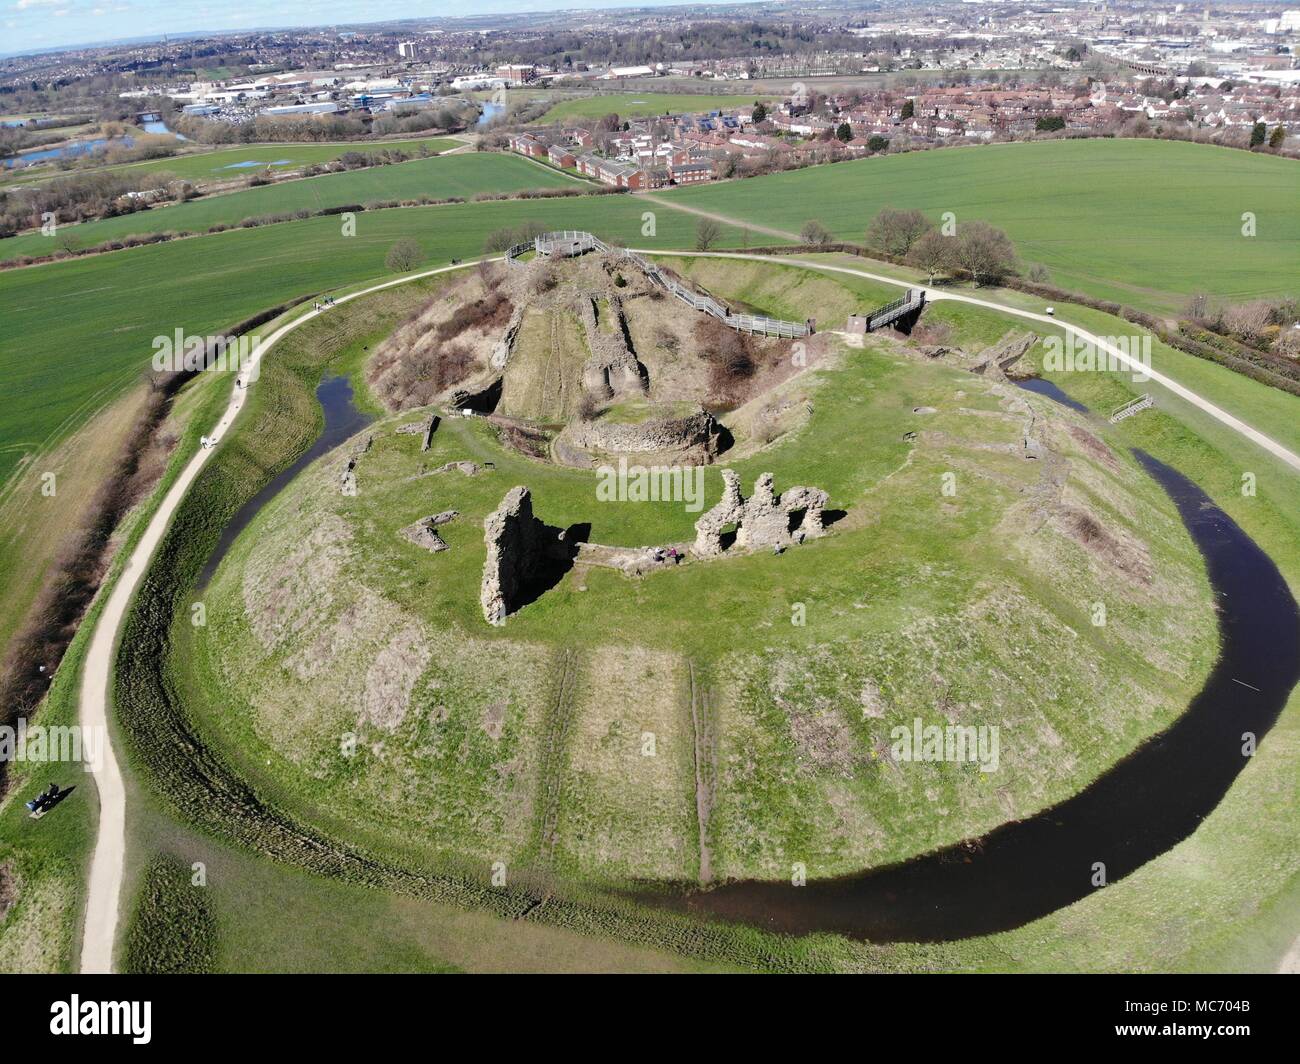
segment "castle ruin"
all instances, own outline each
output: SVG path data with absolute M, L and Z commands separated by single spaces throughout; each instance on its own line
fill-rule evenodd
M 824 534 L 823 514 L 828 500 L 827 493 L 819 489 L 801 486 L 792 487 L 779 496 L 773 492 L 773 473 L 763 472 L 756 481 L 753 495 L 747 500 L 741 495 L 739 475 L 734 470 L 723 469 L 724 483 L 723 498 L 695 523 L 696 539 L 691 552 L 702 558 L 721 556 L 727 548 L 723 541 L 729 526 L 735 526 L 735 547 L 743 550 L 771 547 L 781 548 Z

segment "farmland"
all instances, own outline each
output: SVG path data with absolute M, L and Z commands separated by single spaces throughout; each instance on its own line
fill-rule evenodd
M 1026 262 L 1046 264 L 1056 285 L 1161 313 L 1179 310 L 1192 292 L 1204 291 L 1227 300 L 1297 294 L 1300 275 L 1300 170 L 1294 161 L 1190 143 L 1143 140 L 1077 140 L 950 149 L 886 156 L 751 179 L 671 191 L 657 197 L 797 234 L 805 221 L 816 218 L 840 239 L 860 241 L 872 216 L 882 207 L 920 208 L 937 224 L 946 211 L 962 220 L 984 220 L 1007 230 Z M 1243 235 L 1245 211 L 1254 215 L 1255 236 Z
M 696 113 L 717 109 L 751 107 L 760 100 L 773 100 L 773 95 L 764 93 L 742 94 L 658 93 L 653 92 L 635 93 L 623 92 L 568 99 L 557 103 L 544 114 L 542 121 L 555 122 L 593 121 L 613 112 L 623 119 L 686 112 Z
M 244 177 L 262 170 L 284 171 L 334 160 L 348 152 L 377 152 L 392 148 L 415 156 L 424 149 L 431 153 L 442 153 L 460 146 L 464 142 L 452 137 L 433 137 L 429 138 L 328 143 L 268 143 L 245 147 L 218 147 L 206 150 L 192 146 L 173 156 L 106 167 L 104 169 L 167 173 L 198 184 Z M 21 184 L 63 176 L 63 172 L 50 165 L 4 174 L 5 184 Z
M 404 162 L 241 190 L 109 219 L 60 228 L 53 238 L 32 232 L 0 242 L 1 260 L 48 254 L 57 247 L 81 248 L 128 236 L 171 231 L 201 233 L 216 224 L 232 226 L 251 216 L 309 211 L 381 200 L 469 198 L 478 193 L 507 193 L 533 188 L 583 187 L 579 182 L 518 156 L 490 153 L 476 153 Z
M 39 446 L 48 441 L 49 430 L 101 388 L 123 386 L 147 369 L 153 336 L 179 328 L 206 335 L 290 297 L 329 290 L 386 273 L 383 257 L 396 239 L 407 236 L 417 239 L 431 263 L 482 254 L 484 237 L 493 230 L 534 220 L 555 228 L 590 226 L 614 239 L 662 247 L 690 246 L 696 222 L 688 216 L 665 211 L 654 238 L 641 237 L 640 206 L 630 197 L 607 196 L 593 199 L 495 202 L 366 212 L 358 216 L 356 236 L 344 238 L 336 217 L 313 218 L 254 230 L 240 230 L 0 274 L 0 326 L 7 337 L 23 336 L 24 347 L 7 346 L 0 358 L 0 375 L 12 397 L 0 418 L 0 446 Z M 19 455 L 1 450 L 0 479 L 11 471 Z M 94 358 L 83 354 L 94 343 Z
M 606 196 L 593 199 L 497 202 L 365 212 L 357 217 L 356 236 L 343 238 L 338 217 L 323 217 L 145 247 L 0 274 L 0 333 L 24 340 L 0 348 L 0 373 L 9 400 L 0 415 L 0 474 L 9 533 L 0 545 L 0 595 L 16 626 L 38 584 L 45 560 L 77 519 L 76 509 L 90 494 L 62 493 L 52 500 L 41 496 L 39 475 L 50 468 L 45 458 L 98 411 L 144 377 L 151 362 L 153 338 L 180 328 L 190 335 L 218 335 L 251 315 L 295 296 L 335 290 L 387 273 L 384 257 L 396 239 L 409 236 L 419 243 L 431 264 L 481 254 L 486 233 L 535 220 L 553 228 L 595 227 L 612 238 L 664 247 L 690 246 L 695 220 L 675 212 L 664 212 L 656 238 L 642 238 L 639 205 L 627 197 Z M 80 449 L 69 456 L 80 464 L 93 463 L 97 452 Z M 101 432 L 94 443 L 112 454 L 114 438 Z M 63 529 L 45 518 L 57 502 Z
M 692 664 L 716 691 L 727 777 L 716 815 L 730 834 L 713 855 L 724 875 L 780 875 L 787 847 L 814 845 L 832 873 L 893 860 L 950 840 L 955 822 L 918 814 L 941 802 L 982 826 L 1072 791 L 1179 712 L 1213 659 L 1212 611 L 1195 556 L 1153 485 L 1138 480 L 1126 447 L 1138 445 L 1197 480 L 1275 559 L 1293 587 L 1300 587 L 1300 481 L 1221 424 L 1153 384 L 1157 410 L 1102 432 L 1120 468 L 1088 466 L 1074 488 L 1154 537 L 1160 573 L 1183 576 L 1147 601 L 1120 601 L 1112 619 L 1124 648 L 1091 631 L 1074 598 L 1091 598 L 1093 570 L 1066 564 L 1070 544 L 1033 554 L 1032 537 L 993 538 L 994 520 L 1030 481 L 988 451 L 999 442 L 983 381 L 907 361 L 890 345 L 849 351 L 810 386 L 808 429 L 738 463 L 748 488 L 759 469 L 826 487 L 852 511 L 830 540 L 779 558 L 732 559 L 723 574 L 695 565 L 636 586 L 597 570 L 583 587 L 562 586 L 483 639 L 475 600 L 483 519 L 507 482 L 532 484 L 546 521 L 594 521 L 594 538 L 627 545 L 690 537 L 690 518 L 661 508 L 613 506 L 591 513 L 589 476 L 521 459 L 478 422 L 444 424 L 430 458 L 493 460 L 494 475 L 455 484 L 464 517 L 447 532 L 451 553 L 410 560 L 393 527 L 431 508 L 404 483 L 412 464 L 381 421 L 363 496 L 342 500 L 324 463 L 308 469 L 240 538 L 207 595 L 220 626 L 164 628 L 223 516 L 304 446 L 320 420 L 310 392 L 322 372 L 351 374 L 362 406 L 375 409 L 360 377 L 366 351 L 439 283 L 423 280 L 338 308 L 295 333 L 277 349 L 233 436 L 195 486 L 134 617 L 119 669 L 136 785 L 162 781 L 129 828 L 135 880 L 122 905 L 163 964 L 184 908 L 151 861 L 202 859 L 221 869 L 203 919 L 215 935 L 214 970 L 367 966 L 407 969 L 491 968 L 522 943 L 522 966 L 694 967 L 702 961 L 748 966 L 991 969 L 1256 968 L 1268 961 L 1296 912 L 1292 861 L 1300 700 L 1297 695 L 1219 808 L 1192 837 L 1109 889 L 1011 933 L 933 946 L 878 947 L 827 939 L 803 942 L 646 916 L 575 889 L 520 921 L 515 896 L 422 889 L 443 873 L 474 878 L 502 847 L 515 874 L 540 858 L 517 791 L 554 773 L 563 789 L 549 874 L 600 887 L 696 874 L 688 700 Z M 211 333 L 294 295 L 344 290 L 385 275 L 384 255 L 397 237 L 414 236 L 430 264 L 478 255 L 487 232 L 528 222 L 586 229 L 639 248 L 690 248 L 698 218 L 658 208 L 656 236 L 642 236 L 642 198 L 611 197 L 364 211 L 346 239 L 336 218 L 311 218 L 0 274 L 0 333 L 22 341 L 1 347 L 0 475 L 7 508 L 57 456 L 85 492 L 97 445 L 112 449 L 159 332 Z M 1026 260 L 1050 265 L 1054 283 L 1157 309 L 1176 309 L 1192 288 L 1235 297 L 1294 292 L 1299 234 L 1287 161 L 1182 144 L 1090 141 L 1109 169 L 1073 156 L 1078 141 L 920 153 L 661 194 L 660 199 L 794 232 L 810 216 L 850 239 L 883 203 L 986 219 L 1009 229 Z M 339 516 L 356 523 L 346 565 L 351 578 L 464 651 L 436 667 L 419 703 L 427 715 L 352 766 L 329 761 L 352 676 L 340 660 L 305 697 L 284 658 L 241 672 L 264 654 L 241 617 L 250 574 L 287 554 L 305 522 L 327 529 Z M 955 665 L 974 703 L 1018 707 L 1017 725 L 1071 756 L 1024 761 L 996 796 L 957 776 L 939 775 L 934 798 L 863 777 L 845 785 L 813 757 L 792 769 L 784 715 L 812 689 L 838 706 L 855 701 L 865 668 L 901 697 L 923 700 L 935 682 L 890 635 L 925 617 L 937 660 Z M 662 260 L 738 305 L 836 327 L 846 312 L 895 294 L 875 281 L 695 256 Z M 89 821 L 79 818 L 39 848 L 27 837 L 14 847 L 56 931 L 38 964 L 67 967 Z M 1296 399 L 1156 343 L 1154 365 L 1291 447 L 1300 444 Z M 258 800 L 226 824 L 198 807 L 193 781 L 174 778 L 153 681 L 183 696 L 224 803 L 250 783 Z M 0 601 L 16 612 L 59 529 L 18 509 L 0 557 Z M 573 656 L 574 747 L 550 770 L 527 741 L 548 725 L 567 654 Z M 936 302 L 925 320 L 973 348 L 996 341 L 1010 324 L 993 310 Z M 982 478 L 956 519 L 938 520 L 921 503 L 943 460 Z M 945 608 L 979 600 L 989 580 L 1013 583 L 1041 614 L 1031 623 Z M 1132 396 L 1124 377 L 1068 373 L 1056 382 L 1100 412 Z M 182 393 L 185 451 L 216 409 L 210 378 Z M 904 456 L 903 439 L 921 402 L 943 410 L 926 423 L 946 452 Z M 661 761 L 631 760 L 626 704 L 659 737 Z M 509 693 L 506 728 L 495 751 L 480 726 L 491 684 Z M 1061 317 L 1105 335 L 1140 331 L 1122 320 L 1071 305 Z M 1017 668 L 1056 699 L 1024 709 L 1000 678 Z M 59 720 L 73 719 L 78 644 L 50 702 Z M 379 879 L 351 878 L 349 843 L 381 859 Z M 315 935 L 288 937 L 280 916 L 299 897 Z M 788 635 L 788 602 L 814 602 L 809 628 Z M 387 802 L 393 767 L 419 778 L 409 797 Z M 0 927 L 0 969 L 31 944 Z M 771 237 L 724 226 L 720 247 L 771 242 Z M 911 272 L 836 255 L 816 259 L 906 278 Z M 1259 219 L 1255 238 L 1217 220 L 1249 210 Z M 431 732 L 436 689 L 450 696 L 450 722 Z M 1041 311 L 1041 299 L 990 290 L 983 297 Z M 1160 632 L 1164 653 L 1139 653 L 1146 630 Z M 1259 475 L 1257 496 L 1238 490 L 1242 469 Z M 158 672 L 140 647 L 167 646 Z M 284 865 L 255 855 L 286 843 Z M 475 160 L 470 154 L 375 171 Z M 1212 191 L 1197 208 L 1185 180 Z M 680 620 L 686 600 L 701 602 L 699 618 Z M 1062 667 L 1059 646 L 1088 651 Z M 97 413 L 89 442 L 72 435 Z M 151 913 L 136 887 L 162 899 Z M 343 911 L 357 919 L 332 940 Z M 295 818 L 291 835 L 269 809 Z

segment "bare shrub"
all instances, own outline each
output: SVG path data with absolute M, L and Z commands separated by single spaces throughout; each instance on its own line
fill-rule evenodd
M 656 326 L 653 341 L 656 345 L 674 354 L 678 353 L 680 346 L 680 338 L 674 331 L 661 324 Z
M 529 275 L 529 290 L 534 295 L 542 295 L 553 290 L 559 282 L 559 274 L 554 264 L 548 261 L 534 265 Z
M 727 327 L 711 316 L 698 321 L 693 331 L 694 338 L 710 367 L 710 394 L 720 401 L 738 402 L 743 400 L 758 369 L 759 361 L 754 349 L 752 338 Z
M 829 230 L 817 220 L 809 220 L 804 223 L 800 232 L 800 238 L 803 243 L 813 245 L 824 245 L 830 243 L 833 237 Z
M 910 339 L 915 343 L 926 346 L 946 346 L 951 343 L 954 329 L 946 322 L 919 322 L 913 328 L 910 334 Z
M 439 341 L 445 341 L 471 329 L 486 331 L 492 328 L 502 327 L 509 321 L 513 308 L 511 301 L 501 291 L 495 290 L 481 298 L 461 305 L 448 320 L 438 325 L 434 333 Z
M 1222 314 L 1222 324 L 1231 335 L 1238 337 L 1248 343 L 1257 344 L 1267 335 L 1272 309 L 1271 304 L 1263 300 L 1255 300 L 1241 304 L 1232 304 L 1226 307 Z

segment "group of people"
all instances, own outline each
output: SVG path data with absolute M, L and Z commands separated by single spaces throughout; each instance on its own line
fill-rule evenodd
M 33 799 L 25 803 L 26 808 L 34 814 L 39 814 L 48 810 L 59 797 L 60 789 L 57 783 L 51 783 L 48 788 Z
M 334 305 L 336 300 L 331 296 L 327 296 L 321 301 L 314 302 L 313 306 L 315 311 L 319 311 Z
M 679 563 L 684 556 L 676 547 L 657 547 L 652 550 L 653 560 L 657 563 L 662 563 L 668 561 L 675 565 Z

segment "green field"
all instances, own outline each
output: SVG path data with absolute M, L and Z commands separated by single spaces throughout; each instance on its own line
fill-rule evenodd
M 381 200 L 470 198 L 477 193 L 503 193 L 535 188 L 580 188 L 581 184 L 548 167 L 540 166 L 520 156 L 497 153 L 476 153 L 412 161 L 252 188 L 104 220 L 63 227 L 51 238 L 32 232 L 0 242 L 0 260 L 47 254 L 59 247 L 81 248 L 128 236 L 169 231 L 202 233 L 215 224 L 233 225 L 252 216 L 314 210 Z
M 622 119 L 679 113 L 703 113 L 717 109 L 750 108 L 759 100 L 770 101 L 775 98 L 769 93 L 715 95 L 683 93 L 628 93 L 624 92 L 569 99 L 558 103 L 545 113 L 541 121 L 550 122 L 569 122 L 577 120 L 594 120 L 614 112 Z
M 1294 864 L 1295 757 L 1300 753 L 1300 696 L 1292 704 L 1226 800 L 1194 836 L 1128 879 L 1070 908 L 1008 934 L 937 946 L 857 946 L 833 939 L 799 944 L 761 934 L 733 933 L 727 939 L 670 923 L 665 936 L 670 945 L 806 966 L 837 965 L 845 969 L 1136 970 L 1260 970 L 1276 959 L 1298 912 Z M 303 970 L 368 966 L 413 970 L 500 966 L 503 954 L 516 958 L 519 967 L 671 967 L 671 958 L 576 934 L 570 912 L 557 915 L 564 929 L 476 912 L 463 913 L 258 860 L 160 822 L 151 810 L 130 827 L 135 865 L 143 865 L 159 845 L 214 869 L 212 902 L 220 931 L 219 970 Z M 1139 445 L 1195 478 L 1274 556 L 1294 586 L 1300 586 L 1300 481 L 1250 444 L 1162 393 L 1157 412 L 1123 423 L 1111 443 Z M 322 363 L 345 373 L 357 355 L 352 342 L 340 353 L 337 336 L 322 336 L 319 351 L 310 343 L 294 344 L 273 361 L 293 368 L 301 395 L 276 388 L 254 399 L 252 427 L 283 407 L 289 421 L 273 418 L 234 457 L 261 456 L 255 476 L 286 460 L 310 428 L 309 388 Z M 1300 433 L 1293 400 L 1215 366 L 1172 352 L 1156 351 L 1157 366 L 1283 439 L 1283 426 Z M 87 837 L 79 814 L 76 834 L 48 840 L 50 873 L 63 893 L 45 958 L 50 967 L 66 967 L 76 904 L 69 902 Z M 720 292 L 737 293 L 765 311 L 780 313 L 791 288 L 738 266 L 735 271 L 712 269 L 707 279 Z M 1057 383 L 1100 410 L 1132 393 L 1107 375 L 1064 375 Z M 997 315 L 952 305 L 931 308 L 966 336 L 986 342 L 1001 331 Z M 0 969 L 33 942 L 27 908 L 0 927 Z M 1102 333 L 1133 332 L 1131 325 L 1071 307 L 1067 317 Z M 807 311 L 840 310 L 854 299 L 807 285 Z M 59 290 L 66 302 L 108 278 L 77 272 Z M 281 916 L 285 905 L 304 905 L 302 933 L 288 934 Z M 1244 499 L 1238 489 L 1242 468 L 1260 473 L 1260 495 Z M 873 301 L 882 291 L 873 282 L 840 277 L 850 291 Z M 683 218 L 664 247 L 689 243 L 692 220 Z M 615 223 L 625 239 L 655 243 L 636 236 L 636 214 Z M 66 707 L 75 688 L 75 672 L 59 673 Z M 382 240 L 369 245 L 371 273 L 381 272 Z M 164 285 L 165 261 L 137 291 Z M 221 477 L 219 487 L 251 491 L 256 483 Z M 27 319 L 28 343 L 41 339 L 35 317 Z M 92 264 L 88 259 L 44 273 L 47 277 Z M 363 257 L 344 259 L 343 272 L 359 270 Z M 329 245 L 312 237 L 308 245 L 319 258 Z M 545 610 L 531 628 L 546 639 Z M 230 240 L 268 237 L 265 231 L 229 235 Z M 146 261 L 163 247 L 125 254 Z M 697 263 L 669 260 L 674 267 L 694 272 Z M 611 933 L 644 930 L 616 922 Z M 829 460 L 843 463 L 848 453 L 841 447 Z M 292 223 L 300 238 L 313 223 Z M 541 210 L 579 204 L 531 204 Z M 514 208 L 508 205 L 477 205 L 476 210 Z M 123 907 L 133 911 L 135 894 L 129 893 Z M 430 212 L 381 212 L 380 217 Z M 29 866 L 46 883 L 41 864 Z
M 641 205 L 630 196 L 495 202 L 366 212 L 358 216 L 356 236 L 343 238 L 338 217 L 323 217 L 175 242 L 0 273 L 0 334 L 23 340 L 0 349 L 0 375 L 9 398 L 0 414 L 0 483 L 24 455 L 42 450 L 75 426 L 63 422 L 99 393 L 115 394 L 148 370 L 152 338 L 182 328 L 192 334 L 209 335 L 290 297 L 331 290 L 385 274 L 384 257 L 397 238 L 417 239 L 431 264 L 482 254 L 484 237 L 495 229 L 535 221 L 556 229 L 588 226 L 613 239 L 659 248 L 690 246 L 696 220 L 676 212 L 661 212 L 656 237 L 642 237 Z M 739 244 L 739 235 L 730 231 L 730 244 Z
M 218 335 L 250 316 L 294 297 L 339 290 L 358 281 L 386 276 L 385 255 L 398 238 L 412 237 L 421 245 L 430 265 L 481 254 L 485 235 L 498 228 L 537 221 L 553 229 L 592 227 L 611 238 L 663 247 L 690 245 L 695 220 L 675 212 L 663 212 L 656 239 L 641 237 L 641 205 L 628 196 L 499 202 L 365 212 L 357 217 L 356 236 L 343 238 L 338 217 L 320 217 L 0 273 L 0 334 L 23 341 L 0 345 L 0 375 L 8 402 L 0 412 L 0 501 L 5 501 L 9 535 L 0 540 L 0 596 L 15 627 L 40 583 L 44 560 L 62 539 L 61 529 L 45 518 L 49 502 L 40 492 L 46 457 L 98 411 L 148 375 L 154 338 L 181 328 L 189 335 Z M 78 497 L 62 493 L 54 501 L 67 506 L 64 528 L 75 522 Z M 89 500 L 93 485 L 88 485 L 81 504 Z
M 382 140 L 357 142 L 264 144 L 248 147 L 218 147 L 211 149 L 186 149 L 174 156 L 106 167 L 100 169 L 168 173 L 200 185 L 215 181 L 226 181 L 248 176 L 265 169 L 280 171 L 331 161 L 350 151 L 376 152 L 388 149 L 400 150 L 415 156 L 423 147 L 434 153 L 443 153 L 464 143 L 456 138 L 433 137 L 404 140 Z M 52 166 L 43 165 L 16 173 L 11 177 L 5 171 L 4 184 L 26 184 L 82 172 L 78 170 L 63 172 Z M 257 162 L 257 166 L 238 165 Z
M 875 158 L 668 192 L 657 197 L 797 234 L 806 220 L 817 219 L 843 240 L 861 241 L 871 219 L 881 207 L 920 208 L 937 225 L 945 211 L 955 214 L 957 222 L 982 220 L 1004 228 L 1016 243 L 1024 260 L 1048 265 L 1055 285 L 1159 312 L 1179 311 L 1190 293 L 1204 291 L 1217 298 L 1239 300 L 1300 293 L 1300 164 L 1287 159 L 1183 142 L 1093 139 L 946 149 Z M 1242 236 L 1243 212 L 1254 212 L 1257 236 Z

